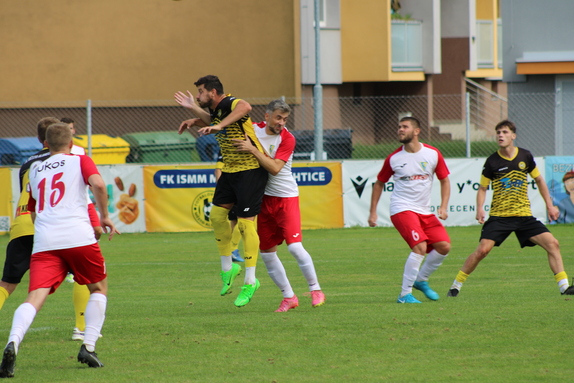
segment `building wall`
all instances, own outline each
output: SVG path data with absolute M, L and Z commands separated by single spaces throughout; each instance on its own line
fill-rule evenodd
M 96 100 L 170 100 L 176 90 L 194 89 L 193 82 L 202 75 L 211 74 L 219 75 L 227 91 L 244 98 L 255 97 L 299 97 L 301 88 L 300 83 L 299 0 L 284 0 L 271 3 L 267 0 L 216 0 L 207 2 L 198 0 L 175 1 L 159 0 L 110 0 L 88 1 L 58 0 L 42 1 L 23 0 L 19 1 L 3 1 L 0 10 L 0 51 L 4 59 L 0 60 L 0 102 L 48 102 Z
M 390 38 L 390 0 L 341 0 L 341 39 L 342 61 L 343 82 L 387 81 L 390 68 L 391 59 Z

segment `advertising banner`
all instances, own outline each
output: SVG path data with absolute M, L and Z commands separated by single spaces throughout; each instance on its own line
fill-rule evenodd
M 293 174 L 299 186 L 300 200 L 300 207 L 302 219 L 302 229 L 308 229 L 331 228 L 340 228 L 344 226 L 342 187 L 341 168 L 341 162 L 317 162 L 315 163 L 294 163 L 292 168 Z
M 143 170 L 146 214 L 146 229 L 150 232 L 167 232 L 200 231 L 212 230 L 209 219 L 215 185 L 214 164 L 206 165 L 180 166 L 145 166 Z M 337 162 L 331 163 L 302 163 L 294 164 L 293 169 L 294 176 L 300 186 L 300 200 L 303 228 L 328 228 L 343 227 L 343 222 L 341 188 L 341 164 Z
M 554 205 L 557 206 L 560 212 L 560 216 L 556 223 L 574 223 L 574 156 L 560 156 L 558 157 L 545 157 L 545 163 L 546 175 L 545 177 Z
M 0 168 L 0 183 L 2 186 L 0 189 L 0 234 L 4 234 L 9 231 L 11 222 L 11 217 L 13 216 L 12 203 L 12 193 L 13 195 L 11 184 L 11 172 L 10 168 L 3 167 L 5 168 Z
M 145 222 L 144 187 L 142 169 L 142 165 L 98 165 L 98 169 L 106 184 L 108 195 L 108 204 L 107 208 L 111 219 L 121 233 L 129 233 L 142 232 L 146 231 Z M 93 201 L 93 195 L 90 194 Z
M 479 185 L 485 158 L 466 158 L 462 159 L 445 159 L 451 173 L 449 177 L 451 186 L 451 194 L 448 209 L 449 218 L 442 222 L 446 226 L 465 226 L 477 224 L 476 217 L 476 195 Z M 367 219 L 368 219 L 372 186 L 383 164 L 383 160 L 373 161 L 343 161 L 343 190 L 345 222 L 345 227 L 360 226 L 368 226 Z M 386 183 L 377 208 L 379 226 L 392 226 L 389 214 L 390 197 L 394 186 L 392 179 Z M 536 184 L 533 180 L 529 180 L 529 195 L 534 216 L 545 222 L 547 218 L 545 206 L 543 201 L 539 194 Z M 440 184 L 435 177 L 431 198 L 431 212 L 436 213 L 440 204 Z M 486 195 L 485 208 L 487 215 L 492 197 L 492 192 L 489 188 Z M 544 158 L 536 158 L 537 165 L 544 176 Z

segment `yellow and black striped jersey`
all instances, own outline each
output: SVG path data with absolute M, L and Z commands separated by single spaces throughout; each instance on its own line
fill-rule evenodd
M 487 158 L 484 165 L 480 185 L 486 188 L 492 182 L 493 196 L 489 215 L 500 217 L 515 217 L 532 216 L 531 206 L 528 197 L 528 173 L 533 178 L 539 177 L 540 173 L 532 155 L 527 149 L 517 148 L 513 158 L 508 158 L 501 155 L 498 151 Z
M 28 211 L 29 191 L 27 188 L 28 184 L 29 169 L 32 164 L 37 161 L 43 161 L 49 157 L 50 155 L 49 149 L 44 148 L 26 160 L 20 169 L 19 173 L 20 189 L 20 194 L 15 216 L 10 229 L 10 240 L 24 236 L 34 235 L 34 225 L 31 218 L 30 212 Z
M 249 137 L 258 150 L 262 152 L 262 148 L 255 134 L 251 119 L 247 114 L 239 120 L 229 125 L 215 134 L 217 140 L 220 148 L 222 158 L 224 165 L 221 172 L 231 173 L 258 168 L 260 167 L 258 161 L 252 154 L 239 152 L 232 143 L 232 139 L 238 139 L 245 140 L 245 134 Z M 217 107 L 212 111 L 210 110 L 212 125 L 216 125 L 234 110 L 237 104 L 241 100 L 229 95 L 217 104 Z

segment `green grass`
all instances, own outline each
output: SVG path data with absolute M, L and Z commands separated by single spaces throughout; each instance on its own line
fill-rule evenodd
M 281 245 L 280 253 L 294 288 L 300 299 L 300 307 L 287 313 L 274 313 L 281 299 L 280 293 L 269 278 L 261 261 L 258 270 L 261 287 L 250 304 L 240 309 L 232 305 L 243 277 L 238 278 L 233 294 L 220 298 L 219 260 L 211 233 L 154 234 L 126 234 L 101 243 L 107 263 L 110 289 L 106 322 L 97 349 L 105 368 L 89 369 L 75 361 L 79 344 L 70 340 L 74 323 L 70 284 L 64 283 L 40 312 L 21 346 L 16 367 L 16 380 L 30 382 L 211 382 L 482 382 L 569 381 L 574 373 L 574 366 L 569 361 L 572 345 L 574 303 L 571 298 L 559 294 L 544 253 L 540 248 L 520 249 L 514 236 L 490 254 L 468 280 L 458 298 L 446 298 L 446 293 L 463 261 L 478 243 L 479 226 L 448 228 L 454 249 L 443 265 L 431 278 L 431 285 L 443 297 L 437 302 L 429 302 L 418 291 L 414 294 L 424 302 L 420 305 L 400 305 L 395 303 L 400 287 L 404 262 L 409 252 L 406 245 L 393 228 L 360 228 L 306 231 L 304 243 L 314 259 L 322 288 L 327 296 L 327 304 L 315 309 L 311 307 L 304 280 L 294 260 Z M 27 278 L 1 310 L 0 339 L 7 339 L 14 310 L 25 299 Z M 552 226 L 552 231 L 560 241 L 567 270 L 574 277 L 572 225 Z M 0 244 L 5 248 L 8 236 L 0 236 Z
M 386 157 L 401 145 L 397 142 L 391 142 L 389 143 L 383 143 L 375 145 L 365 145 L 357 144 L 353 146 L 352 159 L 380 159 Z M 454 141 L 434 142 L 424 142 L 439 149 L 445 157 L 452 158 L 462 158 L 466 157 L 466 143 L 463 141 Z M 487 157 L 498 149 L 497 142 L 483 141 L 471 143 L 471 157 Z

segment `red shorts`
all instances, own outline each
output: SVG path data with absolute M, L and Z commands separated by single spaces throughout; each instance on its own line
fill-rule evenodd
M 29 292 L 41 288 L 51 288 L 50 294 L 56 290 L 65 278 L 68 272 L 73 272 L 75 281 L 82 285 L 96 283 L 101 281 L 106 278 L 106 271 L 105 262 L 100 250 L 98 242 L 90 245 L 67 249 L 53 250 L 32 254 L 30 265 L 30 279 Z
M 428 215 L 423 215 L 410 211 L 403 211 L 390 217 L 393 224 L 407 243 L 411 249 L 416 245 L 425 241 L 427 242 L 427 253 L 432 250 L 432 244 L 443 241 L 451 243 L 447 231 L 434 214 Z
M 257 218 L 257 228 L 260 241 L 260 250 L 266 250 L 281 244 L 284 240 L 288 244 L 302 241 L 301 222 L 299 203 L 299 197 L 276 197 L 264 195 L 261 207 L 261 211 Z
M 90 220 L 92 227 L 97 227 L 101 226 L 100 219 L 100 218 L 93 203 L 89 203 L 91 204 L 88 204 L 88 211 Z

